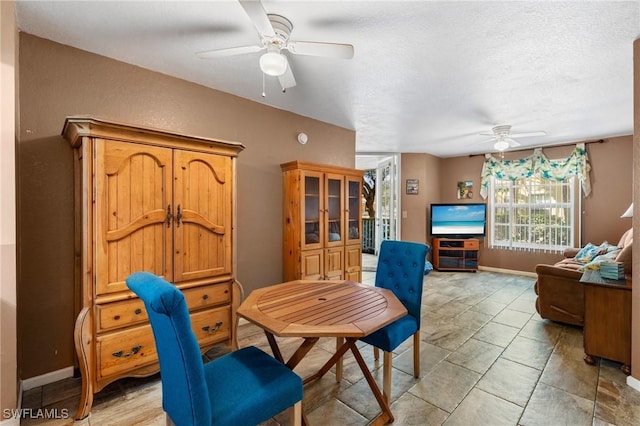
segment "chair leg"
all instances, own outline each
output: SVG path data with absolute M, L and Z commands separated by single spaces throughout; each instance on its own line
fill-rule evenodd
M 377 362 L 379 359 L 379 350 L 378 348 L 374 346 L 373 348 L 374 354 L 374 358 Z
M 392 352 L 383 351 L 383 396 L 388 405 L 390 403 L 391 389 L 391 382 L 392 360 Z
M 418 378 L 420 375 L 420 331 L 418 330 L 413 336 L 413 346 L 414 354 L 413 352 L 414 370 L 414 377 Z
M 302 422 L 302 401 L 300 401 L 293 405 L 294 406 L 290 409 L 290 413 L 291 417 L 289 423 L 294 426 L 301 426 Z

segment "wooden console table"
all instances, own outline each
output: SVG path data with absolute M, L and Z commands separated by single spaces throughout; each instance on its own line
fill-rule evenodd
M 621 369 L 625 374 L 630 375 L 631 351 L 631 292 L 632 286 L 631 275 L 622 280 L 613 280 L 601 278 L 599 271 L 586 270 L 580 280 L 584 287 L 585 316 L 584 321 L 584 346 L 585 356 L 584 361 L 589 364 L 595 364 L 595 356 L 623 363 Z

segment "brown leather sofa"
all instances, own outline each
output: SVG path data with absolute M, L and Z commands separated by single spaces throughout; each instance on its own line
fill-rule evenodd
M 580 248 L 567 248 L 564 253 L 565 259 L 553 265 L 540 264 L 536 266 L 537 280 L 534 288 L 537 295 L 536 308 L 541 317 L 559 322 L 582 326 L 584 321 L 584 297 L 583 288 L 579 281 L 583 273 L 578 269 L 585 264 L 574 259 Z M 630 228 L 621 238 L 617 246 L 619 250 L 614 260 L 625 264 L 625 273 L 631 273 L 631 253 L 633 238 L 633 232 Z

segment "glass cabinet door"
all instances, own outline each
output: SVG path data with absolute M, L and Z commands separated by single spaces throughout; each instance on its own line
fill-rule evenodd
M 347 243 L 358 243 L 361 239 L 361 211 L 362 191 L 361 187 L 362 183 L 360 178 L 352 177 L 347 177 L 346 183 L 347 187 L 347 196 L 346 200 L 347 206 L 346 214 L 347 226 L 348 226 L 346 240 L 347 238 Z
M 323 240 L 322 223 L 322 212 L 323 186 L 322 173 L 306 172 L 302 174 L 304 197 L 302 208 L 302 212 L 304 221 L 303 249 L 320 248 Z
M 325 238 L 326 246 L 344 245 L 343 203 L 344 201 L 344 177 L 340 175 L 335 175 L 327 174 L 325 179 L 326 185 L 325 227 Z

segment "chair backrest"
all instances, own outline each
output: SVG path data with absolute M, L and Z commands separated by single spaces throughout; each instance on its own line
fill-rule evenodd
M 126 279 L 127 286 L 144 302 L 154 335 L 160 365 L 162 385 L 163 408 L 176 425 L 210 425 L 212 416 L 208 391 L 205 379 L 203 363 L 198 343 L 191 326 L 187 305 L 182 292 L 162 278 L 147 272 L 136 272 Z
M 391 290 L 407 309 L 409 314 L 416 318 L 420 319 L 425 260 L 430 248 L 425 244 L 412 242 L 389 240 L 384 240 L 381 245 L 379 253 L 375 281 L 375 286 Z

